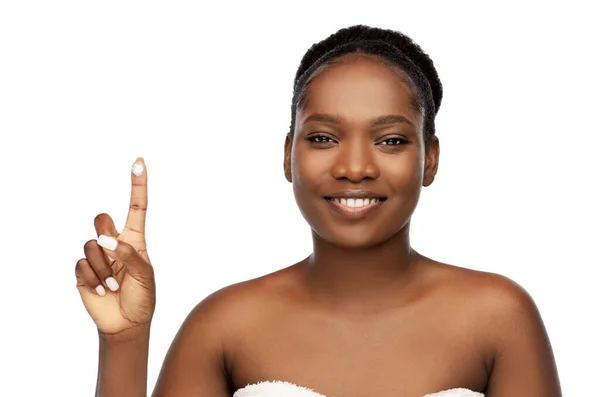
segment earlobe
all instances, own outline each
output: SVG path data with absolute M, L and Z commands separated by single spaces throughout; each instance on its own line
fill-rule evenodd
M 435 178 L 437 172 L 439 161 L 440 148 L 439 143 L 439 139 L 434 135 L 430 144 L 426 154 L 426 161 L 423 179 L 423 183 L 422 183 L 424 187 L 430 186 L 433 182 Z
M 292 182 L 291 165 L 291 152 L 293 140 L 293 136 L 291 132 L 286 135 L 284 147 L 284 174 L 286 178 L 290 183 Z

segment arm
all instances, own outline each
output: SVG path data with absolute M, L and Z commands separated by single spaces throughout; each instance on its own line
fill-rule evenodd
M 142 158 L 137 158 L 131 170 L 132 185 L 130 207 L 125 227 L 120 235 L 108 214 L 101 214 L 93 221 L 99 238 L 88 241 L 84 246 L 85 258 L 78 260 L 75 271 L 78 289 L 86 309 L 96 324 L 99 332 L 99 359 L 96 397 L 147 397 L 147 373 L 150 327 L 156 301 L 154 272 L 147 253 L 145 237 L 145 219 L 147 207 L 147 172 Z M 226 397 L 229 393 L 224 368 L 224 356 L 221 330 L 231 329 L 223 323 L 228 311 L 222 309 L 220 294 L 216 293 L 199 304 L 188 316 L 175 339 L 167 356 L 154 393 L 158 397 L 190 396 L 201 397 Z
M 489 311 L 492 315 L 490 327 L 493 347 L 495 352 L 493 367 L 490 375 L 486 392 L 486 397 L 510 397 L 514 396 L 529 397 L 562 397 L 561 389 L 556 366 L 550 342 L 538 309 L 530 296 L 522 287 L 510 280 L 503 278 L 498 284 L 499 288 L 495 290 Z
M 118 396 L 145 397 L 147 386 L 147 372 L 150 325 L 129 330 L 116 335 L 105 335 L 99 332 L 99 360 L 96 396 L 101 397 Z
M 217 292 L 207 298 L 193 309 L 184 322 L 172 343 L 163 364 L 152 397 L 231 397 L 225 366 L 224 336 L 228 327 L 224 326 L 228 310 L 222 305 L 221 292 Z

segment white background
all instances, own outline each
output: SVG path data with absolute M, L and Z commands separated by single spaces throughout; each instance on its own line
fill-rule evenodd
M 8 396 L 93 395 L 97 366 L 97 334 L 75 288 L 74 265 L 83 255 L 83 243 L 94 237 L 93 218 L 102 211 L 111 214 L 120 229 L 128 209 L 131 164 L 137 156 L 145 157 L 149 174 L 148 242 L 158 284 L 158 303 L 153 323 L 149 369 L 149 386 L 152 390 L 166 351 L 184 318 L 197 302 L 221 287 L 285 267 L 310 254 L 310 231 L 300 214 L 282 170 L 283 143 L 289 124 L 293 76 L 307 47 L 343 27 L 359 23 L 404 31 L 432 56 L 444 85 L 444 99 L 436 122 L 442 150 L 439 173 L 433 186 L 425 189 L 412 223 L 412 245 L 421 253 L 452 264 L 506 275 L 525 287 L 537 302 L 552 342 L 565 396 L 589 395 L 597 385 L 599 347 L 598 236 L 598 168 L 600 63 L 597 57 L 600 32 L 592 6 L 533 4 L 376 1 L 370 0 L 356 7 L 347 2 L 282 2 L 276 6 L 258 2 L 166 2 L 4 1 L 0 6 L 0 241 L 2 252 L 0 339 L 1 393 Z

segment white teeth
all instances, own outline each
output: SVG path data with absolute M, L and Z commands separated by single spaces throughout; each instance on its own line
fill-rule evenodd
M 376 198 L 368 199 L 369 198 L 364 199 L 344 198 L 333 198 L 332 200 L 345 206 L 352 207 L 361 207 L 370 205 L 379 202 L 380 200 Z

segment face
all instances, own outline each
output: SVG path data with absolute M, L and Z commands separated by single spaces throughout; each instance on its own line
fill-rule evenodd
M 439 151 L 436 138 L 426 154 L 422 130 L 423 118 L 413 104 L 411 90 L 396 70 L 368 57 L 348 56 L 339 62 L 328 67 L 313 80 L 308 88 L 306 101 L 302 108 L 297 109 L 294 135 L 286 138 L 284 167 L 287 179 L 292 182 L 294 194 L 301 212 L 318 237 L 337 246 L 352 248 L 368 248 L 388 240 L 407 227 L 419 199 L 421 187 L 429 185 L 435 176 Z

